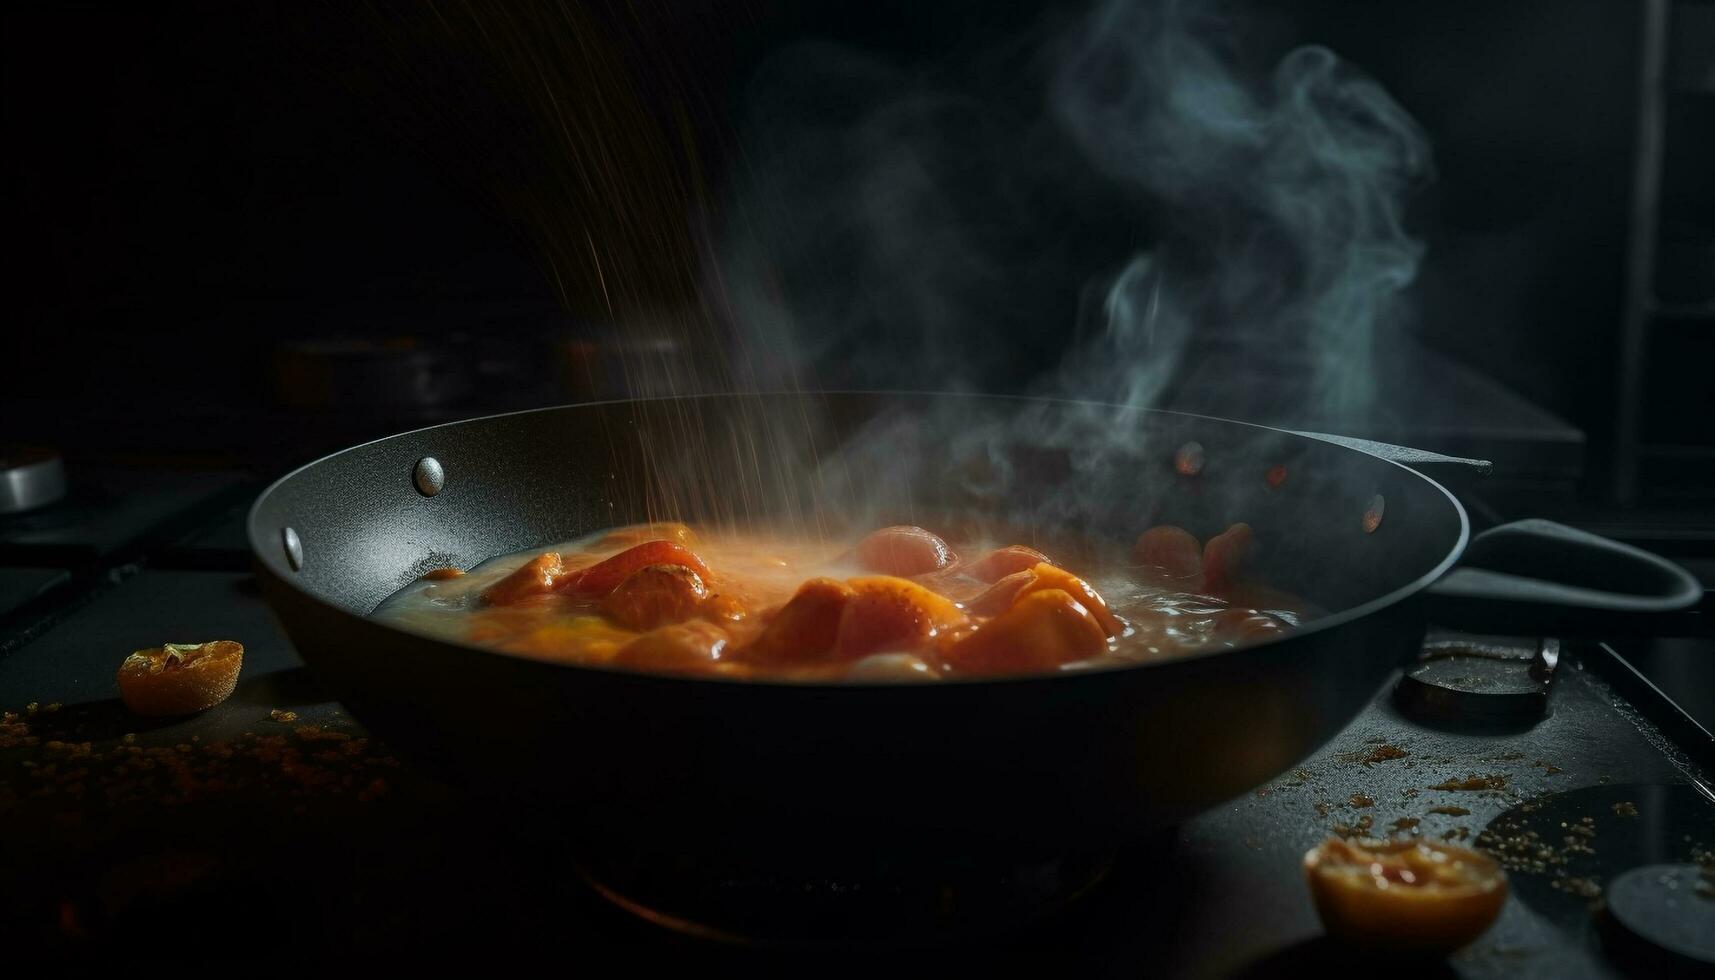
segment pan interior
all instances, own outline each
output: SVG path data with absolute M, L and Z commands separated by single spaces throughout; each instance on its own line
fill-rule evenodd
M 714 396 L 591 404 L 484 418 L 406 433 L 339 453 L 297 471 L 263 494 L 251 516 L 251 540 L 263 562 L 316 597 L 361 615 L 430 567 L 469 566 L 497 555 L 576 538 L 604 527 L 663 519 L 839 538 L 889 524 L 915 523 L 966 538 L 1093 541 L 1121 560 L 1140 531 L 1173 523 L 1204 539 L 1241 520 L 1257 532 L 1259 575 L 1331 612 L 1359 606 L 1421 581 L 1443 565 L 1460 542 L 1465 524 L 1456 503 L 1434 483 L 1393 463 L 1319 440 L 1235 422 L 1088 403 L 972 396 L 825 394 Z M 426 456 L 440 463 L 445 484 L 433 497 L 421 493 L 412 477 Z M 282 544 L 289 527 L 302 556 L 295 571 Z

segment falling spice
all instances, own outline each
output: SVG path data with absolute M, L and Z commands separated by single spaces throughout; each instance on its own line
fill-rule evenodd
M 1613 812 L 1618 816 L 1625 817 L 1636 817 L 1640 814 L 1634 803 L 1630 801 L 1615 802 L 1612 807 Z
M 1462 816 L 1469 815 L 1470 810 L 1463 807 L 1446 805 L 1429 808 L 1428 813 L 1441 814 L 1453 816 Z

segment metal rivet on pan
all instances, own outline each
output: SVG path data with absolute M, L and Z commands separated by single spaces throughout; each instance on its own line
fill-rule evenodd
M 444 471 L 440 463 L 434 457 L 425 457 L 416 462 L 413 474 L 413 480 L 416 487 L 424 496 L 432 497 L 440 492 L 444 484 Z
M 1373 533 L 1380 525 L 1385 513 L 1385 499 L 1383 495 L 1377 494 L 1371 499 L 1363 516 L 1363 528 L 1366 533 Z
M 1200 473 L 1205 463 L 1205 453 L 1203 447 L 1198 442 L 1192 441 L 1181 446 L 1175 454 L 1174 463 L 1175 468 L 1178 473 L 1185 476 L 1194 476 Z
M 303 555 L 301 542 L 298 533 L 292 528 L 288 526 L 283 528 L 281 534 L 282 542 L 288 563 L 293 571 L 299 571 L 303 563 Z

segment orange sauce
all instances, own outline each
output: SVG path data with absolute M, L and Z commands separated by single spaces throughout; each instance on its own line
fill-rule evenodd
M 554 547 L 498 557 L 455 577 L 417 581 L 383 603 L 374 618 L 417 632 L 543 660 L 663 672 L 810 681 L 892 682 L 1083 669 L 1162 659 L 1258 642 L 1292 628 L 1303 614 L 1301 602 L 1251 583 L 1236 583 L 1234 542 L 1248 546 L 1250 528 L 1211 538 L 1209 578 L 1201 578 L 1198 542 L 1181 531 L 1165 539 L 1186 553 L 1162 565 L 1159 543 L 1142 548 L 1137 563 L 1077 568 L 1062 566 L 1052 547 L 1039 551 L 1010 542 L 945 541 L 921 528 L 894 528 L 840 543 L 755 532 L 696 530 L 676 523 L 617 528 Z

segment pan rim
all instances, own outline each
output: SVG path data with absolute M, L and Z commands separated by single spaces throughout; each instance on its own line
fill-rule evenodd
M 1398 461 L 1310 433 L 1196 413 L 1138 407 L 1103 401 L 975 392 L 841 389 L 808 391 L 777 390 L 712 392 L 579 402 L 470 417 L 399 432 L 346 447 L 296 467 L 267 485 L 252 504 L 246 516 L 246 534 L 255 564 L 262 573 L 330 613 L 355 618 L 364 624 L 448 649 L 506 659 L 543 668 L 671 684 L 736 685 L 752 689 L 827 692 L 927 690 L 1049 682 L 1075 683 L 1143 670 L 1180 668 L 1220 657 L 1256 655 L 1360 620 L 1406 601 L 1446 575 L 1462 557 L 1470 540 L 1470 520 L 1460 500 L 1433 478 Z M 643 671 L 600 665 L 563 663 L 419 633 L 361 615 L 329 601 L 275 567 L 279 563 L 268 543 L 273 538 L 259 526 L 260 511 L 274 492 L 306 471 L 367 448 L 448 428 L 515 417 L 593 408 L 685 401 L 751 398 L 816 398 L 848 397 L 960 399 L 1101 407 L 1148 415 L 1195 419 L 1301 439 L 1309 439 L 1398 468 L 1433 488 L 1452 508 L 1460 524 L 1457 539 L 1435 567 L 1396 589 L 1357 605 L 1344 608 L 1277 636 L 1236 648 L 1198 651 L 1165 659 L 1067 671 L 995 676 L 942 678 L 933 684 L 916 681 L 840 682 L 706 676 Z

